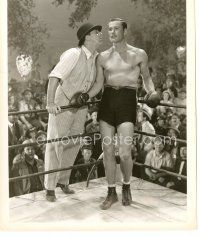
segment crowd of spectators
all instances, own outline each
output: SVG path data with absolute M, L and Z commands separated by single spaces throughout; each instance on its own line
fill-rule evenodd
M 156 138 L 143 135 L 134 134 L 133 149 L 132 153 L 134 160 L 152 167 L 152 168 L 136 166 L 133 167 L 133 175 L 146 180 L 183 192 L 187 192 L 185 179 L 171 177 L 162 172 L 157 172 L 154 168 L 160 168 L 172 171 L 183 175 L 187 175 L 187 164 L 186 145 L 175 140 L 180 139 L 186 140 L 186 123 L 187 125 L 186 109 L 160 106 L 154 109 L 150 108 L 144 104 L 138 104 L 138 111 L 136 129 L 144 132 L 167 136 L 165 139 Z M 9 84 L 8 103 L 8 108 L 9 112 L 44 109 L 46 108 L 46 87 L 47 81 L 41 79 L 36 72 L 31 80 L 22 83 L 12 79 Z M 48 113 L 33 113 L 9 116 L 8 121 L 9 145 L 21 144 L 31 142 L 46 140 L 46 136 L 48 120 Z M 22 149 L 9 150 L 9 177 L 11 177 L 38 172 L 44 169 L 44 162 L 45 144 L 39 144 L 39 145 Z M 174 70 L 168 70 L 163 81 L 157 79 L 155 69 L 149 68 L 157 91 L 160 96 L 160 101 L 166 104 L 186 105 L 186 82 L 185 77 L 181 76 Z M 90 144 L 81 148 L 77 157 L 75 164 L 91 163 L 98 159 L 103 153 L 100 139 L 94 140 Z M 10 184 L 10 196 L 22 194 L 43 189 L 42 177 L 30 179 L 26 179 L 23 181 Z M 85 133 L 99 133 L 99 122 L 97 121 L 98 105 L 90 105 L 85 126 Z M 85 181 L 90 170 L 91 166 L 86 167 L 71 173 L 70 183 Z M 97 167 L 91 176 L 92 178 L 103 177 L 105 174 L 103 164 Z M 143 82 L 140 76 L 138 82 L 139 86 L 138 91 L 138 99 L 144 99 L 146 93 L 143 87 Z M 101 92 L 93 99 L 97 100 L 101 98 Z

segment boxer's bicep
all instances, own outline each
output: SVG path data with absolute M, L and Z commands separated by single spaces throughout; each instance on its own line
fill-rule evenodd
M 140 65 L 141 73 L 143 77 L 144 85 L 145 89 L 147 92 L 147 93 L 151 91 L 154 91 L 155 90 L 154 85 L 151 78 L 149 71 L 148 64 L 148 58 L 145 52 L 143 51 L 141 55 L 141 61 Z

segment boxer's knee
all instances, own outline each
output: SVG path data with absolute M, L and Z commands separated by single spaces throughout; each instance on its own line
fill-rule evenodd
M 103 144 L 104 159 L 112 159 L 110 158 L 114 157 L 114 146 L 111 144 Z
M 121 161 L 125 161 L 124 162 L 128 161 L 132 159 L 131 154 L 131 149 L 129 148 L 120 148 L 119 150 L 119 154 Z

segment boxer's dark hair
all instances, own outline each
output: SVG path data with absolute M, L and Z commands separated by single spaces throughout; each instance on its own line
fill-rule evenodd
M 118 21 L 120 21 L 122 25 L 123 29 L 127 29 L 127 24 L 123 19 L 119 18 L 111 18 L 109 22 Z

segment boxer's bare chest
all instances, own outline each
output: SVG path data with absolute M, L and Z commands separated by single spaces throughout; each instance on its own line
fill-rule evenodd
M 104 66 L 103 64 L 104 70 L 104 74 L 108 84 L 110 83 L 112 84 L 116 82 L 117 84 L 122 82 L 122 81 L 129 84 L 136 83 L 137 80 L 140 73 L 140 62 L 138 57 L 136 53 L 127 51 L 125 52 L 120 52 L 112 51 L 111 53 L 106 55 L 104 58 Z

